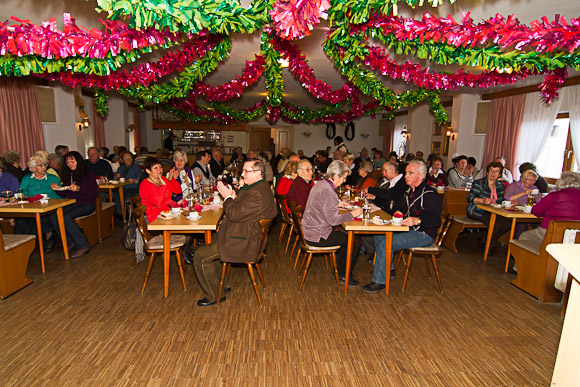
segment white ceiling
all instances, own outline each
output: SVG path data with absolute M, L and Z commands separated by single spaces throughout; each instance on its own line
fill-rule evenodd
M 463 12 L 471 12 L 471 17 L 477 22 L 488 18 L 498 13 L 506 16 L 513 13 L 521 22 L 527 24 L 544 16 L 552 20 L 557 13 L 569 19 L 580 17 L 580 1 L 562 0 L 555 0 L 548 2 L 540 0 L 465 0 L 459 0 L 454 4 L 448 4 L 435 8 L 428 5 L 413 10 L 404 4 L 399 6 L 399 15 L 418 18 L 425 12 L 444 17 L 450 14 L 457 21 L 461 20 Z M 97 2 L 77 0 L 3 0 L 0 4 L 0 19 L 5 21 L 12 15 L 22 19 L 28 19 L 35 23 L 40 23 L 52 17 L 56 17 L 60 28 L 62 28 L 62 14 L 67 11 L 76 19 L 78 25 L 93 28 L 102 28 L 97 19 L 107 17 L 94 11 Z M 254 59 L 254 55 L 260 52 L 260 34 L 249 35 L 234 35 L 233 46 L 228 60 L 223 63 L 205 81 L 211 84 L 220 84 L 230 80 L 240 73 L 246 61 Z M 320 29 L 313 32 L 311 36 L 297 42 L 300 48 L 314 70 L 317 77 L 336 88 L 343 87 L 345 80 L 331 65 L 329 59 L 324 55 L 321 44 L 325 37 L 326 32 Z M 297 80 L 285 68 L 283 76 L 285 85 L 285 101 L 309 108 L 321 106 L 311 95 L 302 88 Z M 246 107 L 266 97 L 263 78 L 258 84 L 246 90 L 243 97 L 238 101 L 230 101 L 230 106 Z M 386 85 L 398 91 L 403 90 L 409 86 L 401 81 L 392 81 L 383 77 L 382 79 Z M 469 89 L 460 92 L 480 93 L 496 91 L 502 88 L 483 90 Z M 541 82 L 541 78 L 536 77 L 519 84 L 519 86 Z M 247 6 L 248 1 L 245 0 L 241 2 Z

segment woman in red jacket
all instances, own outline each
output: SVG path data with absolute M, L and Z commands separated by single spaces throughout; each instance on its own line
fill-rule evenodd
M 149 156 L 144 160 L 144 168 L 148 176 L 139 186 L 139 195 L 143 204 L 147 207 L 146 214 L 149 222 L 154 221 L 162 211 L 170 210 L 171 206 L 177 206 L 177 203 L 171 200 L 173 194 L 181 194 L 181 187 L 179 183 L 176 179 L 178 173 L 174 168 L 169 171 L 168 178 L 163 177 L 163 168 L 157 158 Z

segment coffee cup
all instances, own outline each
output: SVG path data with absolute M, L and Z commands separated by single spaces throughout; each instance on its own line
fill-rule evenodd
M 48 200 L 48 195 L 46 194 L 41 194 L 42 197 L 41 200 Z
M 510 208 L 512 205 L 511 201 L 507 200 L 504 200 L 502 203 L 503 207 L 508 208 Z
M 533 207 L 528 205 L 524 207 L 523 212 L 527 213 L 531 213 L 532 209 L 532 208 Z
M 395 225 L 401 225 L 402 223 L 403 218 L 397 217 L 393 217 L 392 220 L 392 224 Z
M 119 182 L 121 183 L 125 182 L 125 178 L 119 178 Z
M 182 210 L 178 207 L 173 207 L 175 208 L 171 208 L 171 212 L 174 214 L 179 214 L 181 211 Z
M 199 213 L 196 211 L 191 211 L 189 214 L 188 219 L 194 220 L 195 219 L 199 218 Z

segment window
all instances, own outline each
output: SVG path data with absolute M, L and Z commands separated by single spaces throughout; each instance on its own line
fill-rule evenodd
M 543 177 L 557 179 L 561 176 L 561 172 L 569 170 L 578 172 L 578 165 L 575 161 L 570 136 L 569 123 L 570 121 L 566 112 L 558 115 L 550 135 L 543 148 L 539 158 L 536 163 L 539 172 Z

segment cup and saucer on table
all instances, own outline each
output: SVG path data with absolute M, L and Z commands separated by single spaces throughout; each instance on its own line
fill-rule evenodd
M 198 213 L 200 212 L 195 211 L 191 211 L 187 217 L 185 217 L 189 220 L 193 221 L 201 219 L 203 217 Z

